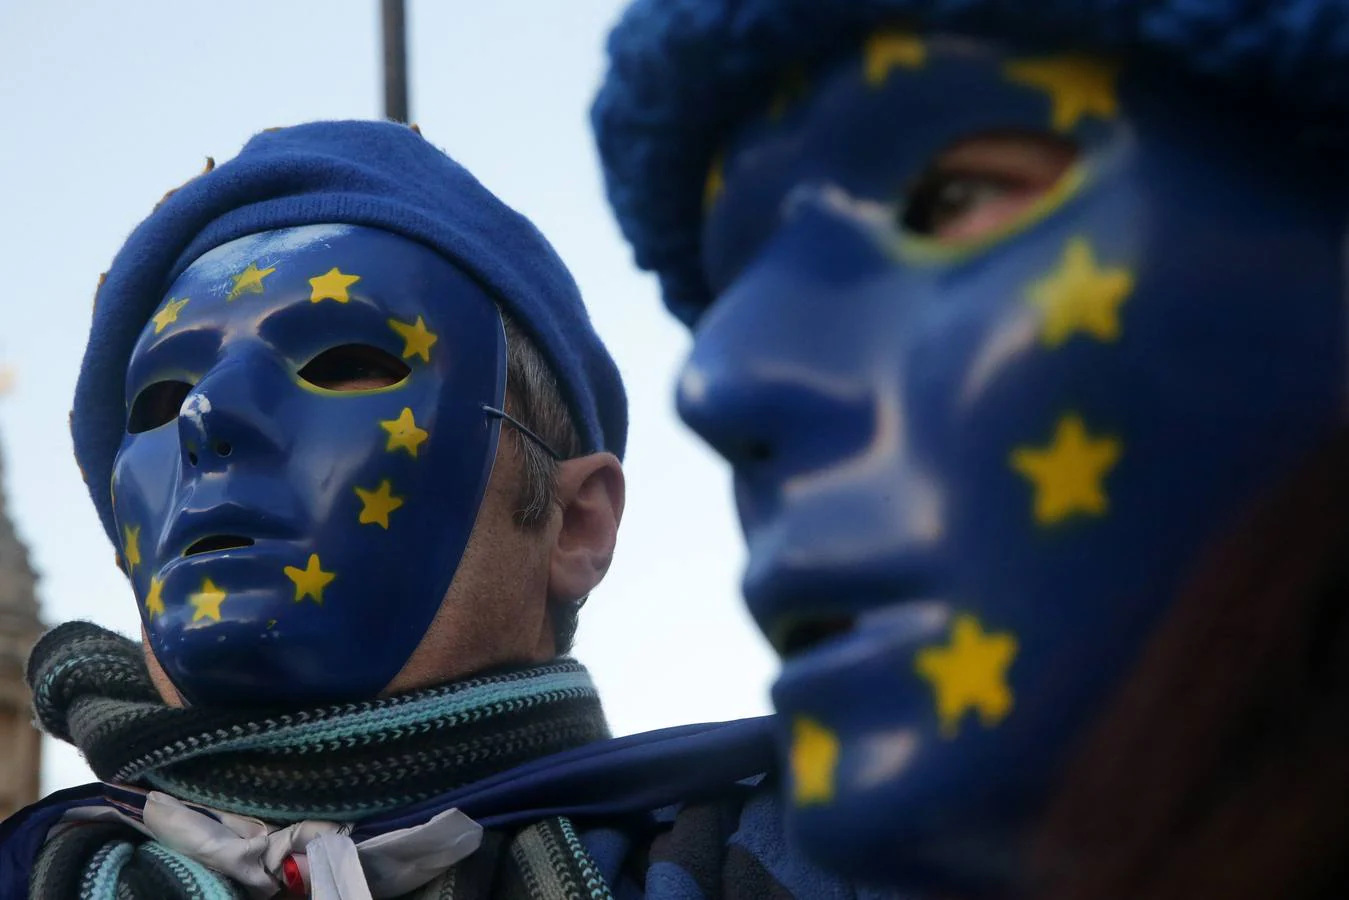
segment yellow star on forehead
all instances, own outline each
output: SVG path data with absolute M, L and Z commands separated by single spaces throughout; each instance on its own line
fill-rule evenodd
M 180 300 L 170 299 L 151 319 L 155 326 L 155 334 L 159 334 L 165 328 L 176 321 L 180 312 L 189 302 L 189 298 L 184 298 Z
M 724 179 L 722 158 L 718 156 L 711 162 L 704 186 L 703 205 L 704 211 L 708 210 L 716 203 L 724 189 Z
M 1046 91 L 1050 95 L 1053 128 L 1061 132 L 1071 131 L 1085 115 L 1095 115 L 1104 118 L 1114 117 L 1118 111 L 1116 83 L 1119 72 L 1118 65 L 1107 61 L 1081 55 L 1068 55 L 1050 58 L 1015 61 L 1005 64 L 1005 75 L 1012 82 Z
M 335 573 L 322 571 L 318 554 L 311 554 L 304 569 L 288 565 L 283 568 L 284 573 L 295 585 L 295 602 L 300 602 L 307 597 L 312 597 L 318 605 L 323 603 L 323 589 L 336 578 Z
M 405 345 L 401 356 L 406 359 L 414 355 L 419 356 L 425 362 L 429 362 L 430 348 L 438 341 L 438 336 L 428 330 L 420 314 L 412 325 L 392 318 L 387 321 L 389 325 L 404 341 Z
M 141 563 L 141 557 L 138 540 L 141 529 L 140 527 L 123 526 L 124 544 L 124 553 L 127 564 L 128 573 L 132 572 Z
M 1120 336 L 1119 307 L 1134 290 L 1133 274 L 1124 268 L 1103 268 L 1098 265 L 1089 242 L 1083 238 L 1074 238 L 1068 244 L 1057 269 L 1048 276 L 1028 287 L 1027 296 L 1044 314 L 1041 337 L 1044 344 L 1052 348 L 1061 345 L 1076 332 L 1082 331 L 1104 342 L 1112 342 Z
M 339 268 L 334 267 L 325 274 L 308 279 L 311 286 L 310 303 L 317 303 L 323 300 L 330 299 L 340 303 L 347 303 L 349 299 L 348 288 L 361 280 L 359 276 L 342 273 Z
M 1050 445 L 1042 449 L 1026 447 L 1016 448 L 1011 455 L 1011 467 L 1030 481 L 1034 489 L 1033 517 L 1042 526 L 1055 524 L 1075 514 L 1098 516 L 1106 514 L 1108 503 L 1102 482 L 1121 457 L 1122 443 L 1111 437 L 1091 438 L 1078 415 L 1068 414 L 1060 419 Z
M 161 616 L 166 612 L 162 598 L 162 580 L 157 577 L 152 576 L 145 602 L 145 606 L 148 618 L 153 621 L 156 616 Z
M 233 284 L 226 298 L 227 301 L 232 301 L 242 294 L 249 293 L 261 294 L 264 290 L 263 279 L 275 271 L 275 266 L 259 270 L 255 263 L 251 263 L 244 271 L 231 277 Z
M 874 87 L 882 85 L 887 79 L 890 72 L 897 67 L 915 69 L 923 67 L 926 62 L 926 47 L 923 41 L 913 34 L 894 31 L 876 33 L 867 40 L 863 51 L 866 83 Z
M 389 436 L 386 446 L 386 451 L 392 452 L 398 449 L 404 449 L 415 458 L 418 453 L 419 445 L 428 438 L 428 433 L 417 426 L 410 408 L 404 408 L 397 419 L 380 421 L 380 426 L 388 432 Z
M 205 578 L 199 591 L 189 595 L 189 601 L 194 609 L 192 623 L 204 619 L 221 621 L 221 606 L 227 597 L 227 593 L 216 586 L 210 578 Z
M 392 494 L 390 480 L 384 479 L 374 491 L 366 490 L 359 487 L 353 489 L 362 503 L 359 519 L 359 524 L 377 524 L 387 530 L 389 526 L 389 514 L 404 504 L 404 499 Z
M 831 802 L 835 795 L 835 775 L 839 758 L 839 741 L 833 731 L 808 717 L 798 716 L 793 720 L 793 735 L 790 756 L 793 784 L 793 799 L 797 807 Z
M 929 647 L 920 651 L 915 657 L 915 671 L 933 687 L 941 732 L 948 739 L 957 736 L 959 721 L 968 709 L 976 710 L 985 727 L 993 728 L 1007 716 L 1013 705 L 1013 696 L 1007 681 L 1007 672 L 1018 651 L 1017 639 L 1011 633 L 985 633 L 975 616 L 964 614 L 955 619 L 949 646 Z

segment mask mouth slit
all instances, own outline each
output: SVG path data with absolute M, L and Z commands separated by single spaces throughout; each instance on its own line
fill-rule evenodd
M 251 538 L 235 535 L 213 535 L 201 539 L 190 545 L 183 553 L 184 557 L 206 553 L 252 546 L 256 542 Z

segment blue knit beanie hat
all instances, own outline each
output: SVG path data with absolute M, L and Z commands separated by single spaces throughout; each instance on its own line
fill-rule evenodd
M 1342 135 L 1349 116 L 1349 5 L 1345 0 L 635 0 L 609 37 L 610 68 L 591 111 L 611 204 L 640 267 L 658 273 L 667 307 L 691 326 L 711 300 L 701 271 L 699 238 L 703 189 L 713 159 L 735 124 L 766 106 L 787 72 L 819 66 L 857 49 L 870 31 L 889 25 L 996 38 L 1036 46 L 1138 57 L 1271 95 L 1277 103 L 1302 110 L 1330 131 Z
M 126 412 L 125 377 L 130 355 L 141 332 L 173 281 L 191 262 L 210 249 L 249 234 L 308 224 L 336 223 L 377 227 L 430 246 L 478 280 L 536 343 L 558 381 L 586 450 L 623 454 L 627 428 L 626 398 L 618 370 L 593 328 L 571 275 L 543 235 L 523 216 L 506 206 L 461 166 L 408 127 L 385 122 L 325 122 L 263 132 L 250 140 L 236 158 L 198 177 L 172 193 L 130 234 L 98 289 L 89 340 L 77 384 L 71 420 L 76 457 L 108 536 L 117 544 L 110 497 L 111 467 L 123 436 Z

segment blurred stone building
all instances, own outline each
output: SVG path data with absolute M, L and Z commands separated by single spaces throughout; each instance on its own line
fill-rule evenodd
M 39 790 L 40 756 L 40 736 L 33 726 L 28 692 L 23 677 L 28 651 L 42 630 L 35 590 L 36 576 L 30 566 L 26 549 L 19 540 L 8 514 L 3 488 L 3 471 L 0 467 L 0 819 L 37 799 Z

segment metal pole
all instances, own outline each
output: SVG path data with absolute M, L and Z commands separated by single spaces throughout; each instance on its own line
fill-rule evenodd
M 409 108 L 406 45 L 406 14 L 404 0 L 382 0 L 382 19 L 384 70 L 384 94 L 385 116 L 391 120 L 405 123 L 409 121 Z

